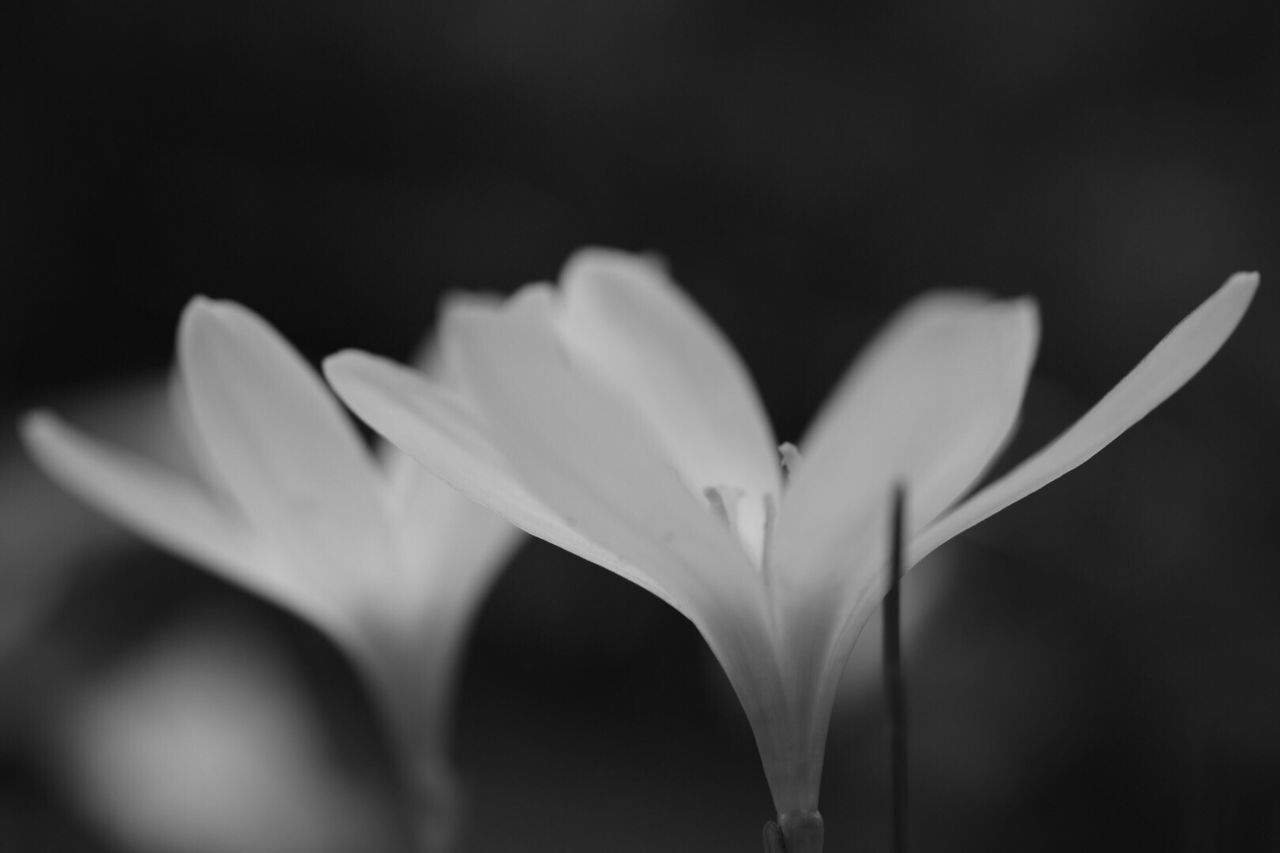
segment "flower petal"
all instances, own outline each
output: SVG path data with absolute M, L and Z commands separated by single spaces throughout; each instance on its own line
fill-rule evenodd
M 1256 273 L 1236 273 L 1218 291 L 1170 331 L 1142 361 L 1078 421 L 1055 440 L 996 481 L 988 485 L 920 534 L 912 544 L 911 561 L 917 561 L 939 545 L 1082 464 L 1145 416 L 1187 382 L 1208 362 L 1237 327 L 1252 299 L 1259 281 Z
M 148 460 L 108 446 L 78 431 L 48 411 L 35 411 L 23 418 L 19 429 L 28 450 L 48 474 L 69 491 L 147 537 L 197 562 L 223 571 L 244 572 L 255 556 L 248 544 L 250 533 L 240 520 L 217 503 L 202 485 L 175 475 Z
M 404 578 L 392 594 L 379 601 L 376 617 L 361 624 L 364 666 L 383 697 L 389 725 L 400 734 L 401 744 L 415 763 L 447 756 L 449 720 L 459 666 L 472 624 L 488 591 L 525 535 L 519 529 L 428 472 L 425 467 L 395 447 L 394 453 L 408 460 L 407 466 L 397 466 L 392 484 L 392 519 L 396 532 Z
M 392 484 L 393 520 L 399 534 L 402 562 L 410 574 L 399 596 L 411 618 L 421 619 L 426 608 L 445 613 L 471 614 L 479 598 L 523 538 L 522 532 L 496 513 L 476 503 L 447 483 L 431 474 L 424 466 L 397 449 L 411 464 L 400 467 Z
M 625 395 L 645 417 L 672 460 L 698 495 L 707 487 L 734 486 L 759 495 L 779 493 L 779 470 L 775 439 L 746 368 L 723 335 L 688 296 L 678 289 L 653 262 L 621 252 L 588 248 L 573 255 L 562 274 L 562 302 L 556 325 L 578 361 L 596 371 L 601 383 Z
M 26 415 L 19 428 L 28 451 L 56 482 L 100 511 L 157 544 L 308 617 L 333 630 L 344 631 L 328 603 L 283 569 L 278 558 L 231 508 L 221 504 L 203 484 L 177 475 L 149 460 L 93 439 L 47 412 L 38 411 Z
M 776 656 L 775 635 L 763 580 L 729 529 L 694 496 L 645 423 L 592 372 L 578 370 L 555 332 L 553 295 L 545 286 L 533 286 L 516 295 L 504 310 L 455 310 L 445 319 L 445 346 L 457 357 L 464 383 L 485 419 L 490 434 L 530 490 L 594 542 L 622 558 L 632 570 L 628 578 L 667 591 L 666 600 L 694 623 L 723 667 L 752 724 L 771 783 L 782 797 L 817 797 L 807 786 L 821 769 L 787 752 L 794 739 L 787 681 Z
M 410 621 L 429 619 L 440 626 L 432 629 L 433 636 L 450 633 L 444 626 L 470 621 L 483 596 L 524 538 L 523 532 L 500 515 L 474 501 L 430 471 L 427 467 L 389 441 L 383 441 L 380 455 L 388 485 L 388 510 L 405 577 L 385 604 Z M 421 631 L 407 625 L 405 635 Z
M 503 311 L 456 310 L 445 319 L 445 346 L 457 356 L 464 383 L 483 416 L 490 435 L 525 484 L 535 495 L 587 538 L 620 557 L 668 593 L 670 602 L 694 622 L 714 645 L 718 629 L 710 624 L 724 608 L 758 607 L 758 576 L 734 536 L 689 489 L 642 421 L 591 372 L 574 369 L 553 328 L 553 295 L 546 286 L 532 286 L 515 295 Z M 750 621 L 762 611 L 737 613 L 739 621 Z
M 390 538 L 383 510 L 380 473 L 347 416 L 313 370 L 271 326 L 243 306 L 197 298 L 184 311 L 179 333 L 179 362 L 197 429 L 226 487 L 252 523 L 298 561 L 299 571 L 346 596 L 370 588 L 369 573 L 386 572 L 391 565 Z
M 784 494 L 771 555 L 781 582 L 799 589 L 816 575 L 839 581 L 883 533 L 883 512 L 896 482 L 907 487 L 910 524 L 917 529 L 947 507 L 975 481 L 1001 447 L 1016 420 L 1038 338 L 1037 313 L 1031 300 L 993 301 L 975 294 L 940 293 L 922 296 L 899 314 L 855 363 L 812 428 Z
M 362 352 L 348 350 L 329 357 L 324 363 L 324 373 L 337 394 L 360 418 L 427 468 L 430 472 L 476 502 L 494 511 L 521 529 L 588 560 L 607 567 L 667 600 L 668 594 L 604 548 L 575 531 L 521 485 L 484 432 L 483 424 L 468 402 L 456 392 L 431 381 L 404 365 Z

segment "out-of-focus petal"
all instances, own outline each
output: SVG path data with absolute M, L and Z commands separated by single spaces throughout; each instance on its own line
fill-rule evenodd
M 179 336 L 179 362 L 199 434 L 227 489 L 262 533 L 293 552 L 301 571 L 326 588 L 350 590 L 371 587 L 370 573 L 391 565 L 388 529 L 383 512 L 380 475 L 352 424 L 311 367 L 272 327 L 251 311 L 233 303 L 195 299 L 183 314 Z M 387 578 L 374 578 L 372 584 L 384 583 Z
M 356 351 L 345 351 L 329 357 L 323 364 L 326 377 L 341 399 L 364 421 L 427 468 L 433 474 L 453 486 L 469 498 L 499 514 L 524 531 L 614 571 L 669 601 L 668 594 L 604 547 L 587 539 L 529 493 L 518 481 L 484 432 L 484 425 L 465 398 L 410 369 L 387 359 Z
M 912 303 L 879 335 L 841 383 L 811 430 L 783 497 L 771 557 L 780 585 L 826 589 L 818 578 L 849 580 L 851 568 L 884 534 L 885 514 L 896 482 L 907 488 L 909 524 L 918 529 L 948 506 L 977 479 L 1005 441 L 1016 420 L 1038 339 L 1037 313 L 1031 300 L 994 301 L 971 293 L 928 294 Z
M 202 485 L 176 475 L 137 455 L 110 447 L 78 431 L 49 412 L 39 411 L 26 415 L 21 424 L 21 434 L 30 453 L 60 485 L 121 522 L 198 563 L 225 571 L 242 572 L 254 562 L 255 555 L 249 544 L 249 532 L 241 520 L 218 504 Z
M 697 495 L 707 487 L 734 486 L 759 495 L 779 493 L 779 472 L 775 439 L 746 368 L 723 335 L 688 296 L 674 286 L 653 262 L 621 252 L 590 248 L 574 254 L 564 269 L 557 326 L 575 356 L 575 363 L 594 370 L 602 383 L 632 402 L 657 435 L 667 453 Z
M 919 559 L 944 542 L 1082 464 L 1149 413 L 1181 387 L 1208 362 L 1237 327 L 1252 299 L 1259 280 L 1256 273 L 1238 273 L 1165 336 L 1153 350 L 1089 411 L 1059 437 L 998 480 L 990 484 L 914 538 L 911 551 L 912 562 Z
M 377 603 L 377 617 L 361 624 L 364 666 L 382 699 L 389 726 L 398 733 L 399 743 L 415 757 L 415 767 L 424 771 L 420 758 L 447 755 L 451 702 L 441 701 L 455 693 L 456 674 L 470 628 L 484 598 L 525 534 L 496 513 L 475 502 L 425 470 L 424 466 L 410 458 L 392 487 L 392 522 L 396 530 L 401 578 Z
M 399 535 L 402 553 L 412 573 L 404 585 L 406 596 L 418 599 L 417 612 L 452 613 L 474 614 L 475 604 L 524 538 L 524 533 L 498 514 L 477 503 L 429 471 L 424 465 L 389 442 L 385 464 L 394 526 Z M 410 364 L 428 379 L 454 389 L 460 382 L 447 363 L 437 336 L 419 346 Z M 442 308 L 461 302 L 494 306 L 501 302 L 496 296 L 483 294 L 452 294 Z M 413 571 L 414 567 L 433 567 L 433 571 Z M 448 581 L 442 584 L 438 575 L 447 575 Z
M 114 837 L 108 849 L 202 853 L 339 853 L 356 850 L 386 850 L 393 845 L 394 831 L 386 828 L 388 812 L 369 787 L 342 770 L 332 753 L 329 728 L 293 663 L 244 623 L 183 622 L 120 664 L 76 686 L 74 698 L 50 723 L 57 726 L 54 745 L 60 787 L 84 809 L 84 815 Z M 48 850 L 48 844 L 19 844 L 19 849 Z
M 404 461 L 389 471 L 392 523 L 398 534 L 399 559 L 407 574 L 397 586 L 397 598 L 412 618 L 424 619 L 423 613 L 473 613 L 475 604 L 523 539 L 523 533 L 504 518 L 477 503 L 428 471 L 425 466 L 395 447 L 393 452 Z
M 169 373 L 168 388 L 169 417 L 173 424 L 178 446 L 184 453 L 184 462 L 195 471 L 206 486 L 222 500 L 234 502 L 221 471 L 212 457 L 197 425 L 188 388 L 181 372 L 175 367 Z
M 698 625 L 714 648 L 722 626 L 711 625 L 722 612 L 734 612 L 738 625 L 761 616 L 755 571 L 733 534 L 694 496 L 644 423 L 591 372 L 576 369 L 552 326 L 553 297 L 547 288 L 533 285 L 513 297 L 504 311 L 454 311 L 447 320 L 445 346 L 456 352 L 464 383 L 484 418 L 490 436 L 530 490 L 577 531 L 617 555 L 669 593 L 671 603 Z
M 20 432 L 30 453 L 56 482 L 100 511 L 156 543 L 284 605 L 316 619 L 325 626 L 336 626 L 338 622 L 327 601 L 321 600 L 309 586 L 283 570 L 281 562 L 230 507 L 219 505 L 204 485 L 180 477 L 146 459 L 106 445 L 82 433 L 47 412 L 34 412 L 23 418 Z
M 429 333 L 417 344 L 406 363 L 410 367 L 415 369 L 433 383 L 448 388 L 454 393 L 459 393 L 459 382 L 456 369 L 447 362 L 436 329 L 437 324 L 433 324 Z M 413 470 L 423 471 L 424 476 L 432 476 L 419 464 L 389 441 L 381 440 L 376 443 L 376 452 L 383 467 L 394 480 L 400 477 L 399 469 L 406 466 Z M 501 297 L 487 293 L 450 292 L 442 299 L 439 312 L 443 317 L 451 305 L 462 303 L 494 307 L 501 303 Z

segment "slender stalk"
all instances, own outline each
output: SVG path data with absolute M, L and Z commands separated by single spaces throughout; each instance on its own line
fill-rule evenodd
M 904 572 L 905 546 L 905 489 L 900 485 L 895 487 L 892 499 L 888 588 L 883 601 L 883 675 L 887 709 L 890 758 L 890 850 L 894 853 L 906 853 L 908 768 L 905 695 L 901 659 L 900 600 L 900 582 Z
M 412 853 L 453 853 L 458 849 L 461 832 L 460 813 L 462 809 L 460 785 L 449 763 L 444 760 L 415 763 L 408 759 L 401 768 L 405 786 L 404 798 L 410 819 Z
M 425 629 L 381 631 L 371 627 L 364 636 L 365 645 L 358 648 L 374 699 L 382 718 L 399 775 L 401 801 L 411 830 L 412 853 L 457 853 L 462 829 L 463 795 L 449 755 L 451 698 L 456 692 L 458 648 L 464 634 L 441 619 L 424 621 Z
M 769 821 L 764 825 L 763 838 L 764 853 L 822 853 L 824 837 L 824 823 L 818 811 L 794 811 L 779 815 L 777 822 Z
M 883 672 L 889 728 L 891 812 L 890 848 L 893 853 L 906 853 L 907 801 L 907 752 L 905 695 L 901 661 L 900 582 L 905 570 L 905 553 L 906 503 L 905 486 L 896 485 L 892 495 L 888 586 L 883 602 Z M 766 823 L 763 832 L 763 853 L 822 853 L 825 827 L 817 810 L 809 812 L 790 812 Z

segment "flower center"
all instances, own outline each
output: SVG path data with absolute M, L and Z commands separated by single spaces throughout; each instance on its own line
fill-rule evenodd
M 752 494 L 739 487 L 723 485 L 705 488 L 703 493 L 712 512 L 735 533 L 747 554 L 757 568 L 763 569 L 769 533 L 774 514 L 773 497 L 767 494 Z
M 778 446 L 779 460 L 784 482 L 788 481 L 795 471 L 801 460 L 801 455 L 799 450 L 795 445 L 790 442 L 784 442 Z
M 712 512 L 736 535 L 748 556 L 759 570 L 765 571 L 769 541 L 776 513 L 776 496 L 768 493 L 753 493 L 737 486 L 721 485 L 705 487 L 703 493 Z M 789 441 L 778 446 L 780 468 L 784 484 L 792 475 L 801 458 L 798 448 Z

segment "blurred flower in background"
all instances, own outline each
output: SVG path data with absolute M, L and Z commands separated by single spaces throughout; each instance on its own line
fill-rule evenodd
M 55 479 L 107 513 L 169 548 L 297 612 L 321 628 L 356 661 L 386 716 L 425 850 L 446 850 L 455 844 L 458 796 L 449 757 L 447 720 L 462 642 L 481 598 L 516 544 L 518 532 L 433 478 L 402 454 L 384 448 L 382 460 L 372 456 L 320 379 L 266 322 L 239 305 L 196 299 L 182 317 L 173 403 L 200 477 L 178 474 L 93 440 L 43 412 L 27 417 L 22 431 L 32 453 Z
M 40 471 L 16 442 L 10 442 L 0 452 L 0 560 L 0 660 L 26 640 L 50 609 L 56 608 L 60 593 L 72 582 L 70 567 L 84 558 L 92 559 L 117 545 L 129 535 L 116 524 L 80 506 L 70 506 L 63 492 Z M 107 389 L 69 402 L 75 420 L 91 425 L 94 431 L 138 452 L 144 450 L 173 469 L 181 471 L 189 461 L 173 420 L 167 383 L 159 377 L 114 384 Z
M 90 678 L 75 686 L 56 724 L 54 764 L 88 817 L 130 850 L 184 853 L 317 853 L 393 849 L 395 817 L 377 797 L 377 789 L 343 770 L 327 740 L 310 691 L 304 689 L 290 667 L 252 627 L 231 619 L 207 618 L 173 628 L 159 643 L 105 677 Z

